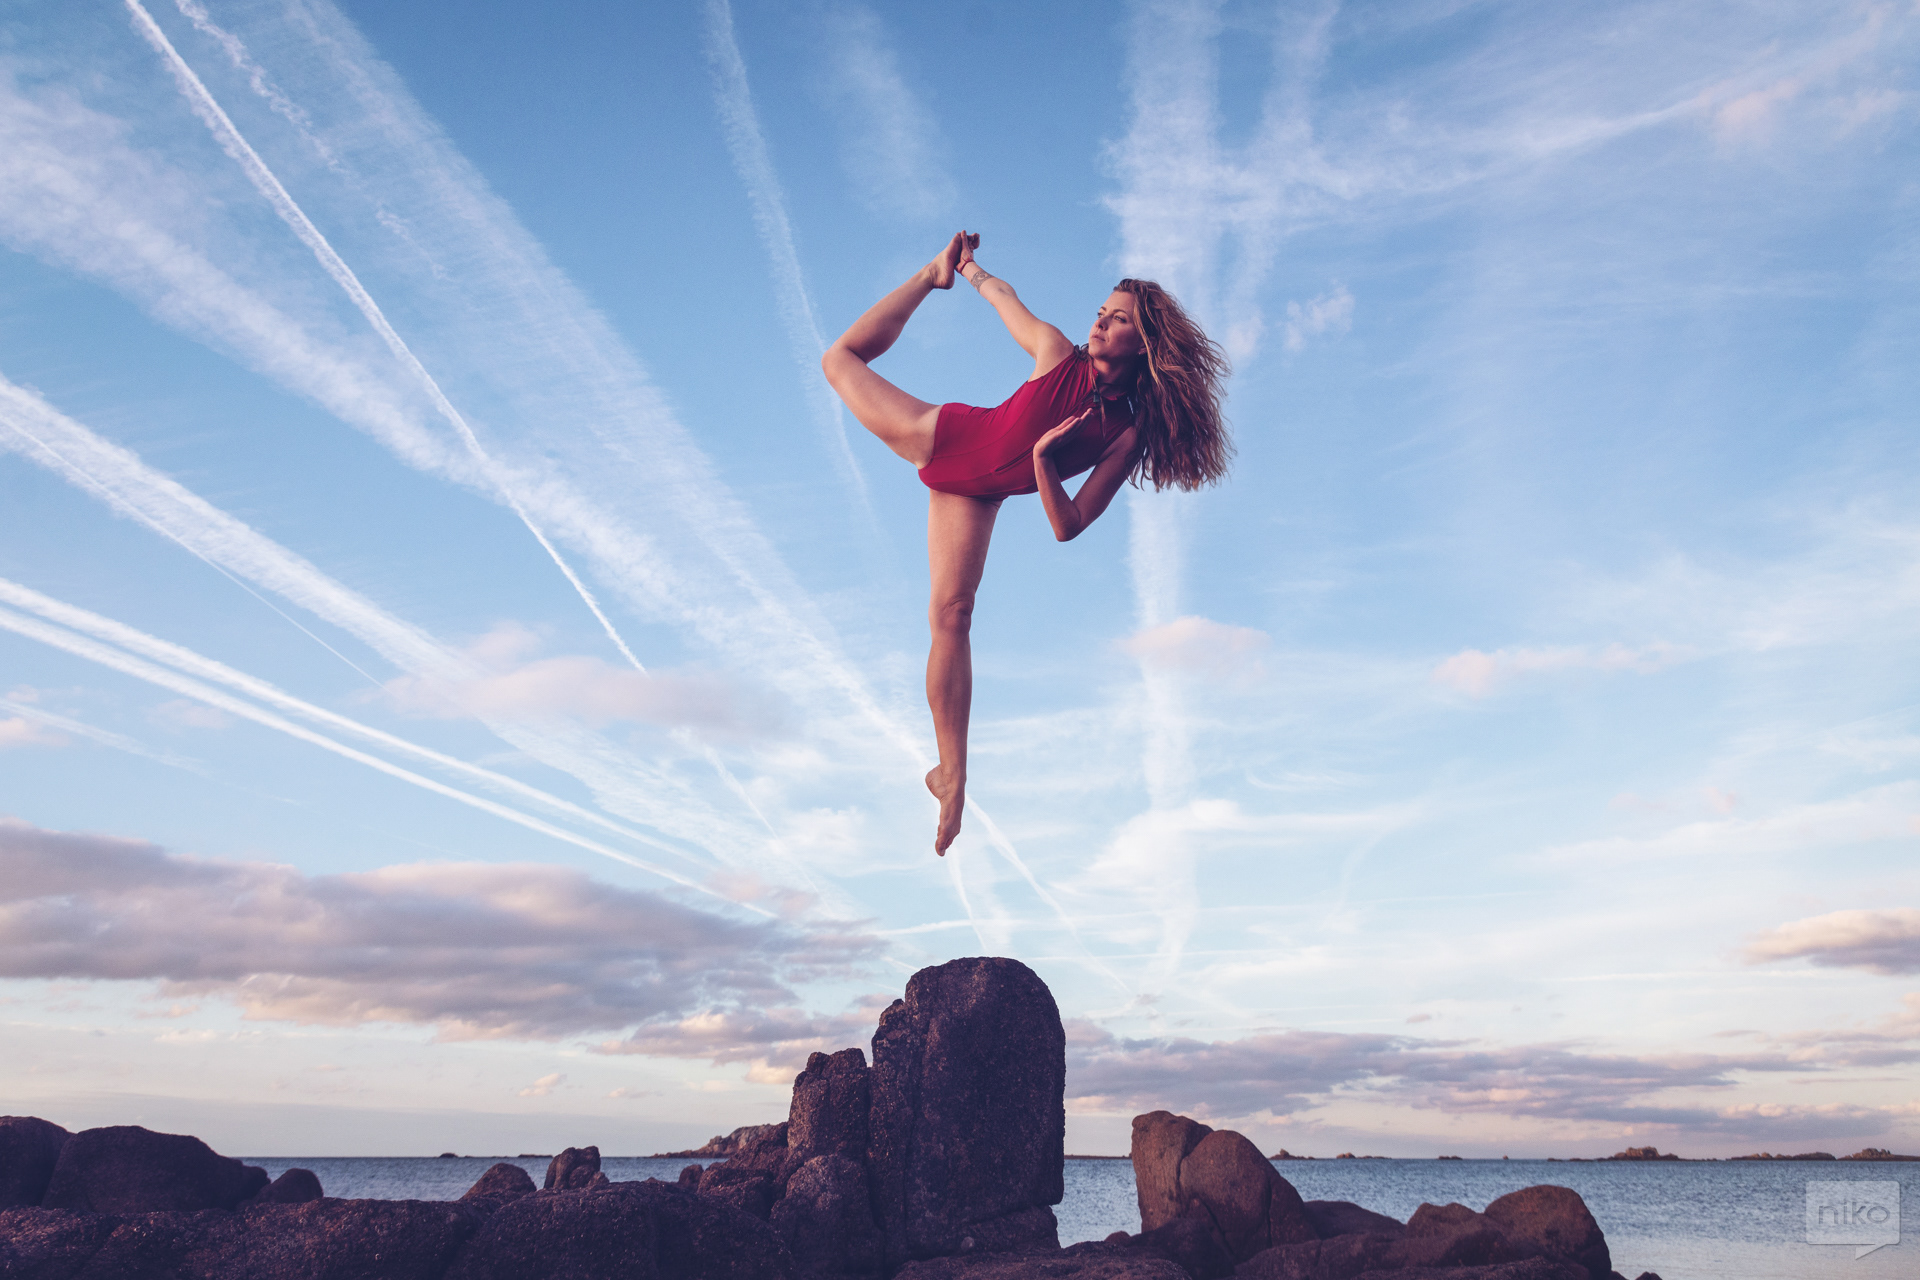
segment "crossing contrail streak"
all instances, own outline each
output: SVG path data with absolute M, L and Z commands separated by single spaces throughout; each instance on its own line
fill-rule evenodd
M 440 415 L 453 427 L 502 498 L 554 562 L 601 625 L 611 641 L 638 671 L 646 669 L 622 638 L 591 592 L 532 518 L 478 440 L 471 427 L 386 318 L 377 303 L 239 131 L 138 0 L 124 0 L 139 31 L 167 63 L 181 91 L 225 152 L 239 164 L 253 185 L 308 248 L 329 276 L 338 284 L 395 356 L 423 387 Z
M 221 665 L 126 627 L 0 578 L 0 601 L 32 609 L 43 616 L 37 619 L 0 606 L 0 627 L 267 727 L 416 786 L 561 841 L 586 849 L 705 895 L 731 902 L 724 895 L 686 876 L 546 822 L 527 813 L 432 779 L 277 715 L 244 698 L 225 692 L 184 673 L 55 623 L 77 621 L 118 638 L 129 638 L 145 647 L 183 657 L 197 665 L 219 669 Z M 411 745 L 302 702 L 252 678 L 229 671 L 245 687 L 262 689 L 277 696 L 276 700 L 314 718 L 351 728 L 367 737 L 406 747 Z M 765 916 L 774 914 L 748 904 L 738 904 Z M 416 747 L 415 754 L 438 755 Z M 470 765 L 468 772 L 486 773 Z
M 682 858 L 689 856 L 681 850 L 522 782 L 419 745 L 299 699 L 266 682 L 189 650 L 5 579 L 0 579 L 0 601 L 28 610 L 43 619 L 195 678 L 224 686 L 239 694 L 430 764 L 460 774 L 560 813 Z
M 752 203 L 756 228 L 771 262 L 790 343 L 821 432 L 835 447 L 837 462 L 871 519 L 872 513 L 865 479 L 848 441 L 842 405 L 820 371 L 820 358 L 827 347 L 805 284 L 782 186 L 771 160 L 736 39 L 729 0 L 709 0 L 706 5 L 708 54 L 715 86 L 715 99 L 724 127 L 730 157 Z

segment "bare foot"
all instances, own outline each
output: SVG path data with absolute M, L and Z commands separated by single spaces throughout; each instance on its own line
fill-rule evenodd
M 928 789 L 940 802 L 940 812 L 936 832 L 935 848 L 938 855 L 942 857 L 959 834 L 964 808 L 964 778 L 950 784 L 939 766 L 928 772 L 925 779 Z
M 957 232 L 942 252 L 928 266 L 931 276 L 933 288 L 945 290 L 953 287 L 957 267 L 964 249 L 968 248 L 966 232 Z

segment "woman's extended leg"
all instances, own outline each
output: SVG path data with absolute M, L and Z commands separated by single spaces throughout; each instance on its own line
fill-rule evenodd
M 932 638 L 925 684 L 939 748 L 939 764 L 925 776 L 927 787 L 941 803 L 934 847 L 942 857 L 959 832 L 964 808 L 968 732 L 972 686 L 970 624 L 975 598 L 983 572 L 999 502 L 932 491 L 930 497 L 928 536 L 931 588 L 929 616 Z
M 967 242 L 964 232 L 956 234 L 942 254 L 868 310 L 824 353 L 821 366 L 830 384 L 856 418 L 892 450 L 919 469 L 932 458 L 938 407 L 908 394 L 870 369 L 869 364 L 893 345 L 917 306 L 935 289 L 951 289 L 954 280 L 954 266 Z

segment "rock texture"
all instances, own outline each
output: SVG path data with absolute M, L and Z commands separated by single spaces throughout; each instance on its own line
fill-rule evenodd
M 1152 1231 L 1184 1217 L 1206 1222 L 1231 1258 L 1241 1262 L 1272 1246 L 1310 1242 L 1321 1236 L 1298 1193 L 1246 1137 L 1232 1131 L 1218 1131 L 1185 1117 L 1155 1111 L 1133 1121 L 1133 1155 L 1143 1231 Z
M 320 1180 L 312 1171 L 296 1167 L 287 1169 L 252 1198 L 251 1204 L 300 1204 L 322 1199 L 324 1194 Z
M 1070 1252 L 1044 1257 L 1027 1254 L 996 1254 L 960 1256 L 910 1262 L 898 1272 L 894 1280 L 1188 1280 L 1188 1273 L 1173 1262 L 1134 1253 L 1077 1254 Z
M 21 1116 L 0 1116 L 0 1208 L 40 1205 L 63 1146 L 71 1134 L 64 1128 L 37 1117 Z
M 605 1276 L 625 1280 L 783 1280 L 792 1275 L 791 1259 L 767 1223 L 697 1196 L 686 1195 L 667 1183 L 616 1183 L 585 1192 L 539 1191 L 501 1206 L 463 1247 L 446 1273 L 447 1280 L 597 1280 Z
M 581 1148 L 566 1148 L 550 1162 L 543 1188 L 550 1190 L 584 1190 L 594 1186 L 608 1185 L 608 1181 L 600 1170 L 601 1157 L 597 1145 Z
M 85 1130 L 72 1136 L 63 1145 L 42 1200 L 43 1207 L 102 1213 L 129 1213 L 231 1209 L 264 1189 L 268 1182 L 266 1171 L 217 1154 L 197 1137 L 156 1133 L 138 1126 L 115 1126 Z
M 440 1280 L 461 1244 L 475 1232 L 481 1219 L 464 1206 L 420 1201 L 322 1200 L 300 1205 L 254 1205 L 233 1213 L 216 1210 L 118 1215 L 23 1209 L 0 1212 L 0 1275 L 19 1280 L 151 1280 L 191 1277 L 219 1280 L 349 1280 L 372 1276 L 385 1280 Z
M 1377 1213 L 1348 1201 L 1306 1201 L 1305 1208 L 1320 1237 L 1325 1238 L 1341 1235 L 1366 1233 L 1397 1237 L 1404 1234 L 1404 1224 L 1386 1215 Z
M 1006 958 L 970 958 L 919 971 L 908 983 L 905 996 L 882 1015 L 873 1043 L 868 1171 L 888 1264 L 963 1252 L 990 1239 L 1011 1248 L 1058 1248 L 1051 1208 L 1063 1196 L 1065 1037 L 1056 1004 L 1044 983 L 1026 965 Z
M 1510 1238 L 1535 1245 L 1547 1256 L 1566 1259 L 1586 1268 L 1591 1280 L 1607 1280 L 1612 1272 L 1610 1252 L 1601 1229 L 1579 1194 L 1566 1187 L 1539 1185 L 1501 1196 L 1486 1207 L 1485 1217 L 1500 1226 Z
M 479 1200 L 502 1202 L 533 1193 L 536 1189 L 530 1175 L 521 1166 L 507 1162 L 500 1162 L 491 1166 L 461 1198 L 466 1201 Z

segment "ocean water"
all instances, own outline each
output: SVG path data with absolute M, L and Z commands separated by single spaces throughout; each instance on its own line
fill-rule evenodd
M 1905 1280 L 1920 1276 L 1920 1164 L 1843 1162 L 1593 1163 L 1481 1160 L 1282 1161 L 1275 1166 L 1307 1199 L 1349 1200 L 1404 1220 L 1422 1203 L 1463 1203 L 1477 1210 L 1506 1192 L 1545 1182 L 1579 1191 L 1606 1234 L 1616 1269 L 1631 1280 L 1647 1270 L 1672 1280 Z M 498 1158 L 247 1158 L 275 1175 L 294 1165 L 312 1170 L 332 1197 L 456 1199 Z M 1896 1182 L 1908 1221 L 1907 1243 L 1880 1249 L 1857 1260 L 1849 1246 L 1808 1244 L 1804 1236 L 1807 1185 L 1817 1181 Z M 1139 1230 L 1131 1162 L 1081 1159 L 1067 1161 L 1064 1202 L 1056 1208 L 1062 1243 L 1102 1238 L 1115 1230 Z M 675 1178 L 689 1160 L 607 1157 L 601 1167 L 614 1181 Z M 547 1160 L 508 1158 L 542 1182 Z

